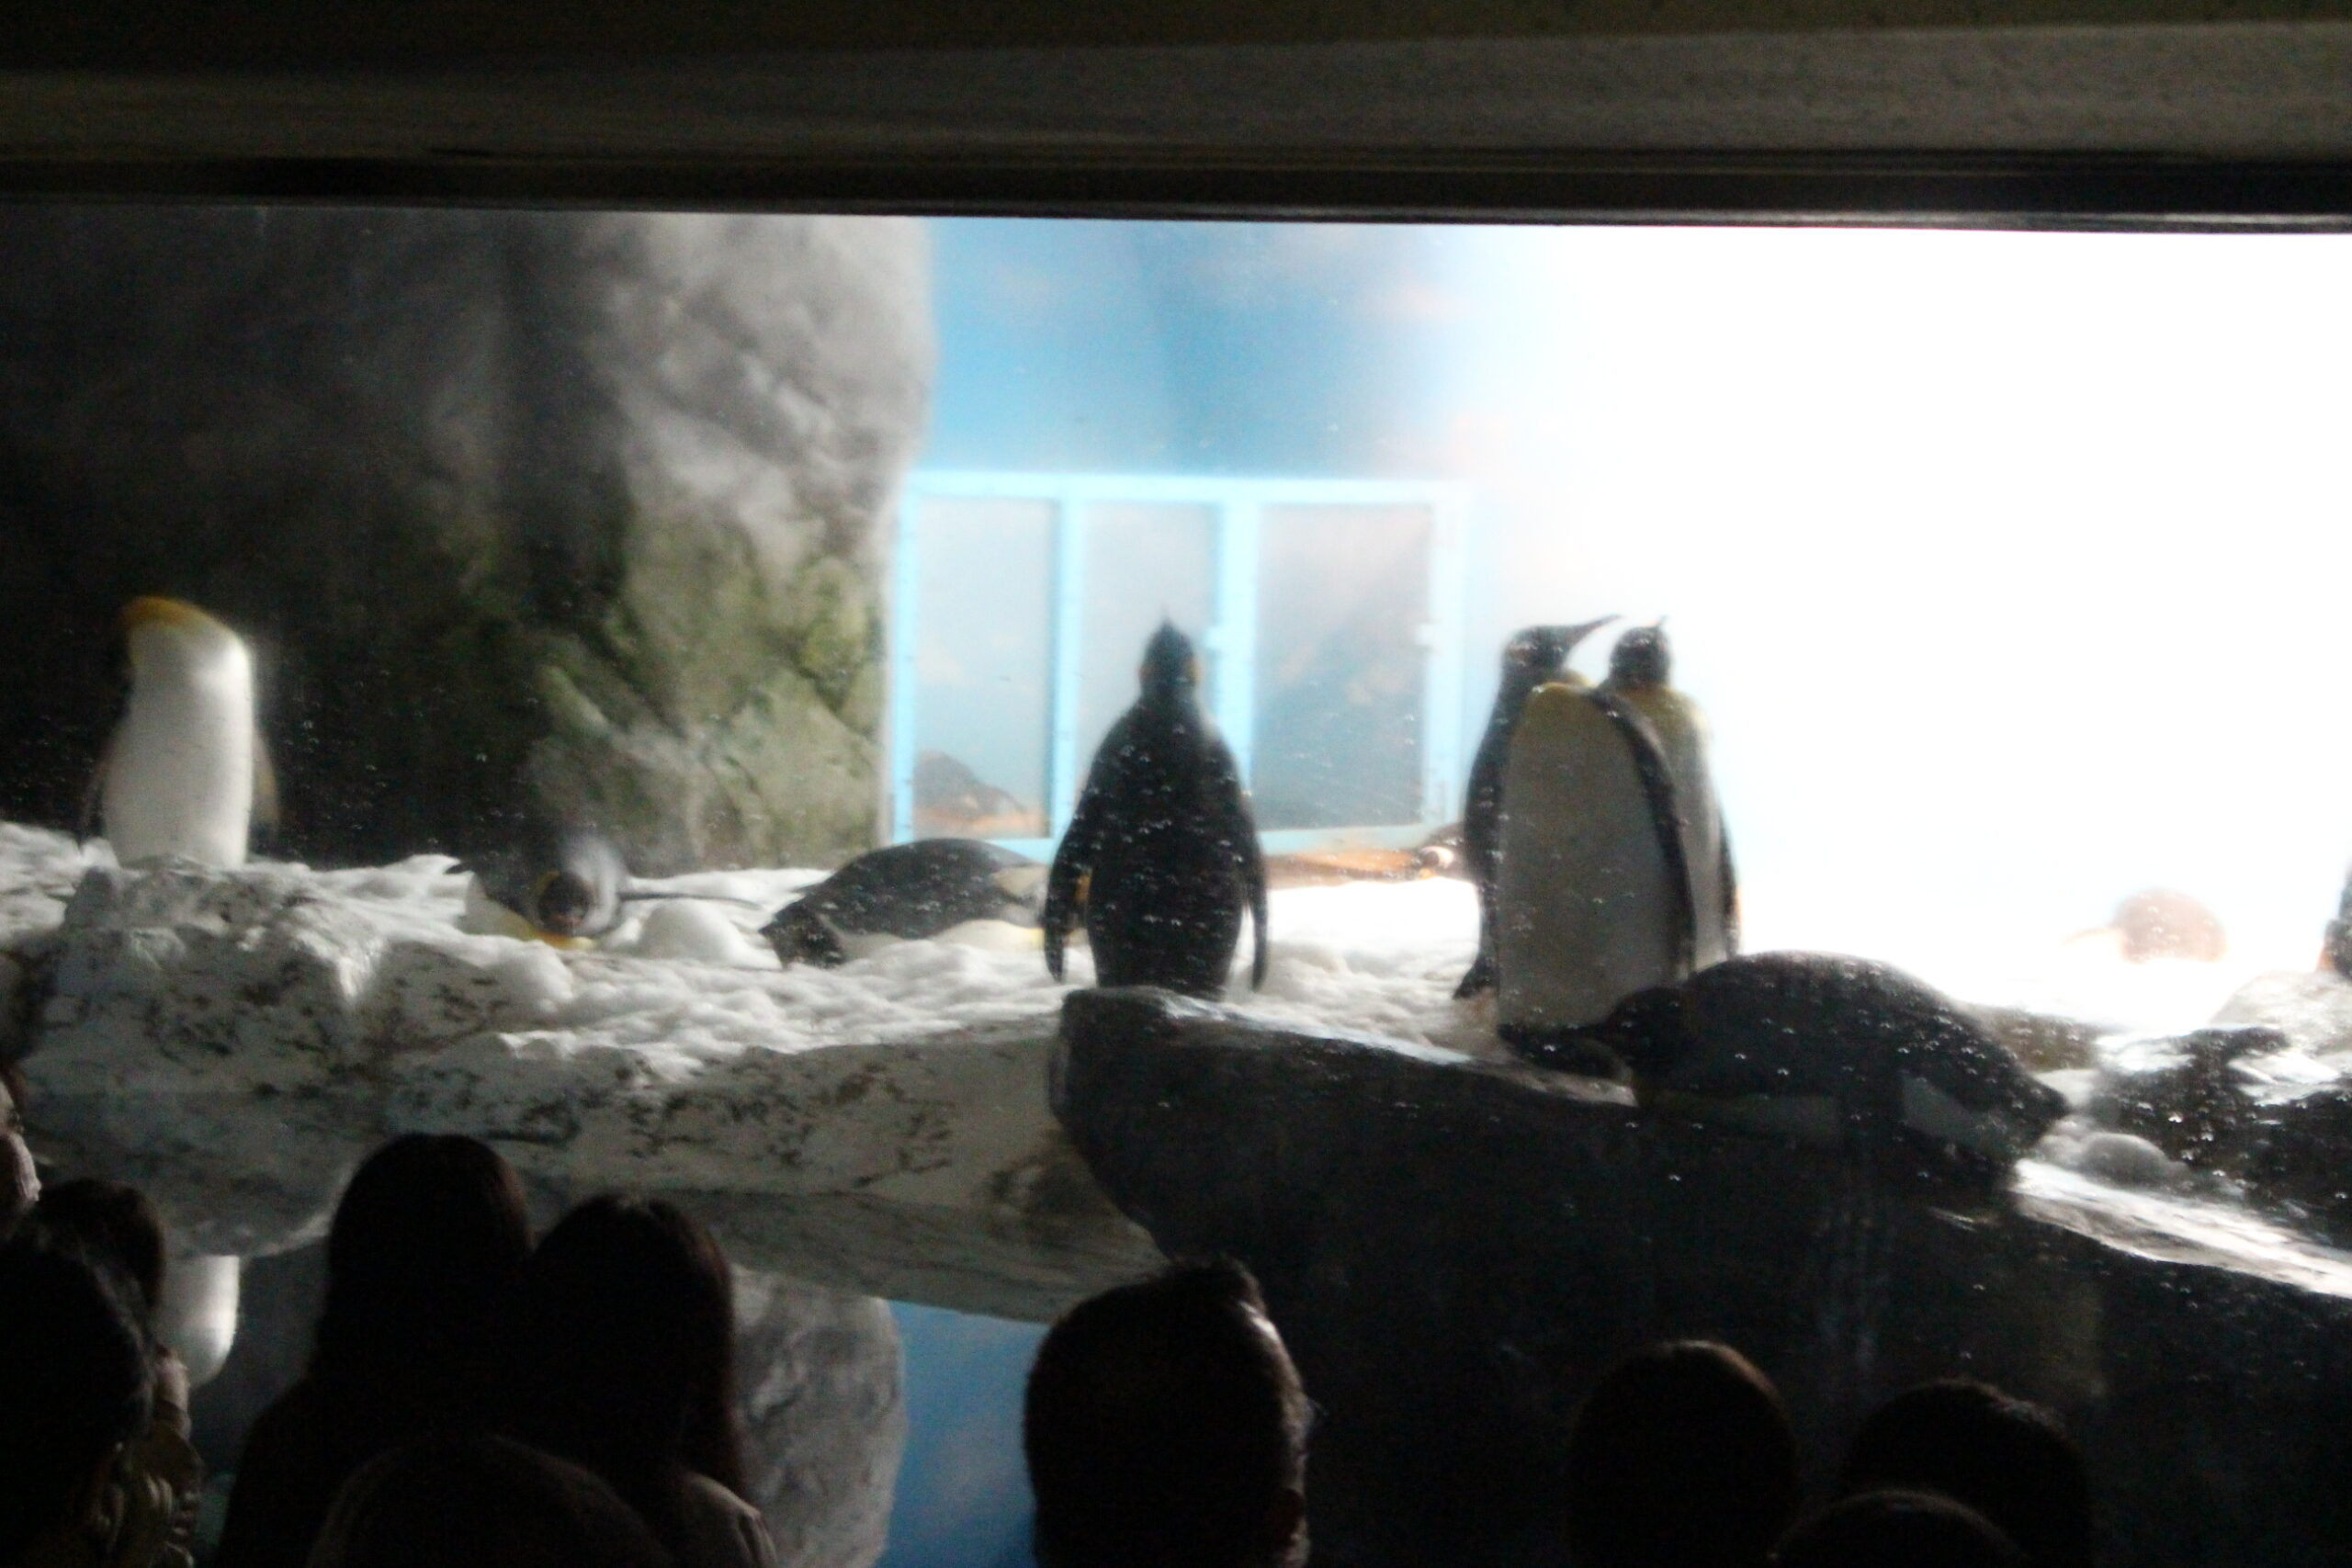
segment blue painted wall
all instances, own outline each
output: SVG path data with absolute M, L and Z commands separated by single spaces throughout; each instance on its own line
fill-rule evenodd
M 1442 462 L 1443 418 L 1433 403 L 1449 312 L 1433 231 L 1408 227 L 945 219 L 933 223 L 934 296 L 942 358 L 931 439 L 922 465 L 933 468 L 1360 477 L 1430 476 Z

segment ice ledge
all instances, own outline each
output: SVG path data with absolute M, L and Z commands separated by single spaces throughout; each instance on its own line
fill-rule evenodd
M 31 1012 L 25 1053 L 38 1151 L 67 1169 L 103 1170 L 148 1189 L 187 1247 L 246 1255 L 277 1251 L 319 1235 L 347 1170 L 383 1137 L 403 1131 L 458 1131 L 488 1138 L 553 1199 L 613 1187 L 691 1200 L 742 1264 L 843 1289 L 1032 1318 L 1153 1265 L 1157 1250 L 1102 1197 L 1055 1122 L 1046 1097 L 1058 995 L 1028 961 L 922 943 L 853 979 L 809 970 L 557 953 L 540 944 L 459 933 L 452 917 L 462 881 L 432 856 L 372 872 L 88 866 L 48 932 L 37 908 L 10 922 L 8 943 L 26 957 Z

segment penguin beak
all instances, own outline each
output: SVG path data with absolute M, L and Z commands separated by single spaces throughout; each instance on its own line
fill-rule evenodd
M 1612 614 L 1588 622 L 1553 628 L 1565 650 L 1571 650 L 1586 637 L 1620 618 Z

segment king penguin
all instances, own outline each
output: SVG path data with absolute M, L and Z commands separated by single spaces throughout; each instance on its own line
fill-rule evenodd
M 1099 984 L 1107 987 L 1148 985 L 1210 998 L 1221 994 L 1236 949 L 1245 906 L 1254 924 L 1253 987 L 1262 984 L 1267 964 L 1267 879 L 1252 818 L 1234 757 L 1199 706 L 1199 664 L 1189 639 L 1165 622 L 1146 645 L 1139 699 L 1114 723 L 1098 750 L 1049 873 L 1042 921 L 1048 970 L 1061 978 L 1064 945 L 1082 904 Z
M 1693 701 L 1671 686 L 1671 654 L 1662 622 L 1626 630 L 1612 648 L 1609 673 L 1600 689 L 1621 698 L 1645 719 L 1660 742 L 1673 795 L 1675 825 L 1683 841 L 1683 860 L 1692 883 L 1695 920 L 1693 964 L 1700 968 L 1724 960 L 1737 951 L 1736 883 L 1721 808 L 1707 760 L 1708 736 L 1704 717 Z
M 128 864 L 163 856 L 178 856 L 216 866 L 243 865 L 253 822 L 275 815 L 275 785 L 257 730 L 254 668 L 246 645 L 233 630 L 197 607 L 171 598 L 146 596 L 132 600 L 121 614 L 130 671 L 130 700 L 107 748 L 92 794 L 118 862 Z
M 1504 769 L 1504 818 L 1496 914 L 1498 1033 L 1522 1054 L 1552 1045 L 1605 1017 L 1621 998 L 1637 990 L 1682 979 L 1695 968 L 1700 924 L 1665 743 L 1648 721 L 1621 694 L 1564 681 L 1538 686 L 1527 702 Z
M 1456 988 L 1456 998 L 1466 998 L 1495 989 L 1497 877 L 1501 856 L 1504 772 L 1510 744 L 1530 695 L 1542 684 L 1562 681 L 1582 685 L 1582 678 L 1566 670 L 1566 660 L 1581 639 L 1616 618 L 1605 616 L 1576 626 L 1526 627 L 1506 642 L 1497 697 L 1468 775 L 1461 835 L 1461 874 L 1476 884 L 1480 910 L 1479 945 L 1474 963 Z

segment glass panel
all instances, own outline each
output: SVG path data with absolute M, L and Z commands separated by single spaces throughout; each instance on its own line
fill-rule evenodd
M 1252 785 L 1261 830 L 1410 823 L 1420 811 L 1420 723 L 1427 655 L 1422 640 L 1429 594 L 1430 515 L 1420 508 L 1279 506 L 1266 508 L 1262 534 L 1256 737 Z
M 1207 507 L 1109 503 L 1088 506 L 1084 522 L 1086 574 L 1076 760 L 1083 771 L 1108 728 L 1136 697 L 1136 668 L 1146 639 L 1164 618 L 1201 644 L 1214 602 L 1215 515 Z
M 1046 833 L 1053 507 L 1039 502 L 932 498 L 921 516 L 915 822 L 917 837 L 1037 837 Z

